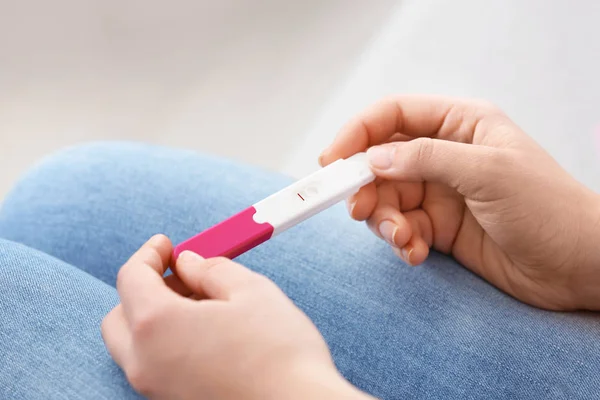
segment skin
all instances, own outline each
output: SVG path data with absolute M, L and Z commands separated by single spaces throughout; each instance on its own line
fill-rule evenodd
M 597 310 L 600 306 L 600 253 L 597 249 L 600 232 L 600 197 L 575 180 L 500 110 L 487 102 L 430 96 L 399 96 L 382 100 L 349 123 L 320 158 L 322 166 L 366 149 L 379 181 L 364 188 L 350 200 L 351 215 L 357 220 L 366 220 L 375 234 L 388 240 L 399 256 L 412 265 L 419 265 L 426 259 L 430 248 L 453 256 L 463 265 L 507 293 L 528 304 L 550 310 Z
M 168 238 L 158 235 L 149 240 L 120 270 L 116 284 L 122 302 L 106 316 L 102 324 L 102 335 L 112 357 L 123 370 L 134 389 L 150 399 L 247 399 L 251 400 L 325 398 L 366 399 L 370 398 L 345 381 L 335 368 L 325 341 L 312 323 L 273 282 L 241 265 L 224 258 L 206 260 L 191 252 L 181 253 L 174 269 L 176 274 L 163 279 L 173 248 Z
M 396 253 L 412 266 L 423 263 L 432 248 L 455 257 L 459 262 L 505 292 L 530 305 L 551 310 L 600 310 L 600 197 L 573 179 L 542 149 L 497 108 L 485 102 L 429 96 L 400 96 L 382 100 L 348 123 L 319 160 L 323 166 L 366 149 L 377 180 L 349 199 L 350 215 L 357 220 L 365 220 L 376 235 L 388 241 Z M 172 246 L 168 238 L 158 234 L 145 244 L 120 270 L 116 284 L 122 302 L 106 316 L 102 324 L 102 334 L 109 351 L 135 389 L 150 399 L 290 399 L 323 398 L 370 399 L 350 384 L 337 372 L 325 341 L 310 320 L 270 280 L 228 259 L 204 259 L 190 252 L 183 253 L 172 268 L 174 275 L 162 278 L 171 261 Z

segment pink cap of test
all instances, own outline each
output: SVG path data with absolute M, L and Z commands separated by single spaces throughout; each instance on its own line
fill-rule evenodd
M 232 259 L 268 240 L 272 235 L 274 231 L 274 227 L 268 223 L 258 223 L 254 221 L 253 217 L 256 212 L 254 206 L 249 208 L 185 241 L 175 247 L 173 255 L 173 260 L 177 260 L 178 256 L 184 251 L 189 250 L 205 258 L 209 258 L 222 256 Z

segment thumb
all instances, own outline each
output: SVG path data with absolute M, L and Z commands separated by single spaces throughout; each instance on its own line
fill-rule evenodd
M 228 259 L 221 257 L 206 259 L 190 251 L 184 251 L 179 256 L 176 263 L 175 270 L 176 274 L 185 285 L 200 298 L 204 298 L 226 300 L 236 293 L 242 291 L 251 286 L 257 280 L 258 274 L 243 266 Z
M 418 138 L 410 141 L 393 143 L 372 147 L 367 152 L 369 162 L 375 174 L 380 177 L 392 180 L 411 181 L 424 181 L 444 184 L 453 188 L 465 196 L 472 196 L 499 176 L 506 164 L 503 160 L 507 158 L 502 150 L 485 146 L 461 143 L 429 138 Z

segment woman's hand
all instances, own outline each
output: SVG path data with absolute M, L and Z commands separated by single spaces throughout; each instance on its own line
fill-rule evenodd
M 144 245 L 120 270 L 116 284 L 122 302 L 108 314 L 102 324 L 102 334 L 110 354 L 124 371 L 135 390 L 153 399 L 279 399 L 336 398 L 363 399 L 368 397 L 353 387 L 338 374 L 325 342 L 311 321 L 267 278 L 227 259 L 204 259 L 190 252 L 182 253 L 178 259 L 174 275 L 162 278 L 169 264 L 172 246 L 168 238 L 158 235 Z
M 411 265 L 421 264 L 426 258 L 430 248 L 453 256 L 462 264 L 512 296 L 532 305 L 552 310 L 600 309 L 600 201 L 598 196 L 572 178 L 554 160 L 497 108 L 487 103 L 430 96 L 400 96 L 383 100 L 346 125 L 330 147 L 323 152 L 320 161 L 323 166 L 367 149 L 372 168 L 378 177 L 376 182 L 365 187 L 349 201 L 350 214 L 357 220 L 366 220 L 374 233 L 388 241 L 398 255 Z

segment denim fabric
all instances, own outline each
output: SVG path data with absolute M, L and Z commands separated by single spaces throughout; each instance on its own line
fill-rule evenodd
M 136 398 L 105 351 L 99 332 L 100 319 L 119 301 L 113 286 L 118 267 L 150 236 L 161 231 L 178 242 L 248 206 L 290 182 L 286 177 L 187 151 L 129 143 L 99 143 L 69 149 L 39 162 L 16 186 L 0 210 L 0 302 L 0 399 L 57 399 Z M 311 219 L 239 257 L 239 261 L 273 279 L 315 322 L 330 346 L 339 369 L 356 386 L 383 399 L 518 399 L 600 398 L 600 318 L 594 314 L 551 313 L 526 306 L 501 293 L 447 257 L 434 253 L 423 267 L 411 268 L 396 258 L 386 244 L 372 235 L 362 224 L 350 220 L 342 204 Z

